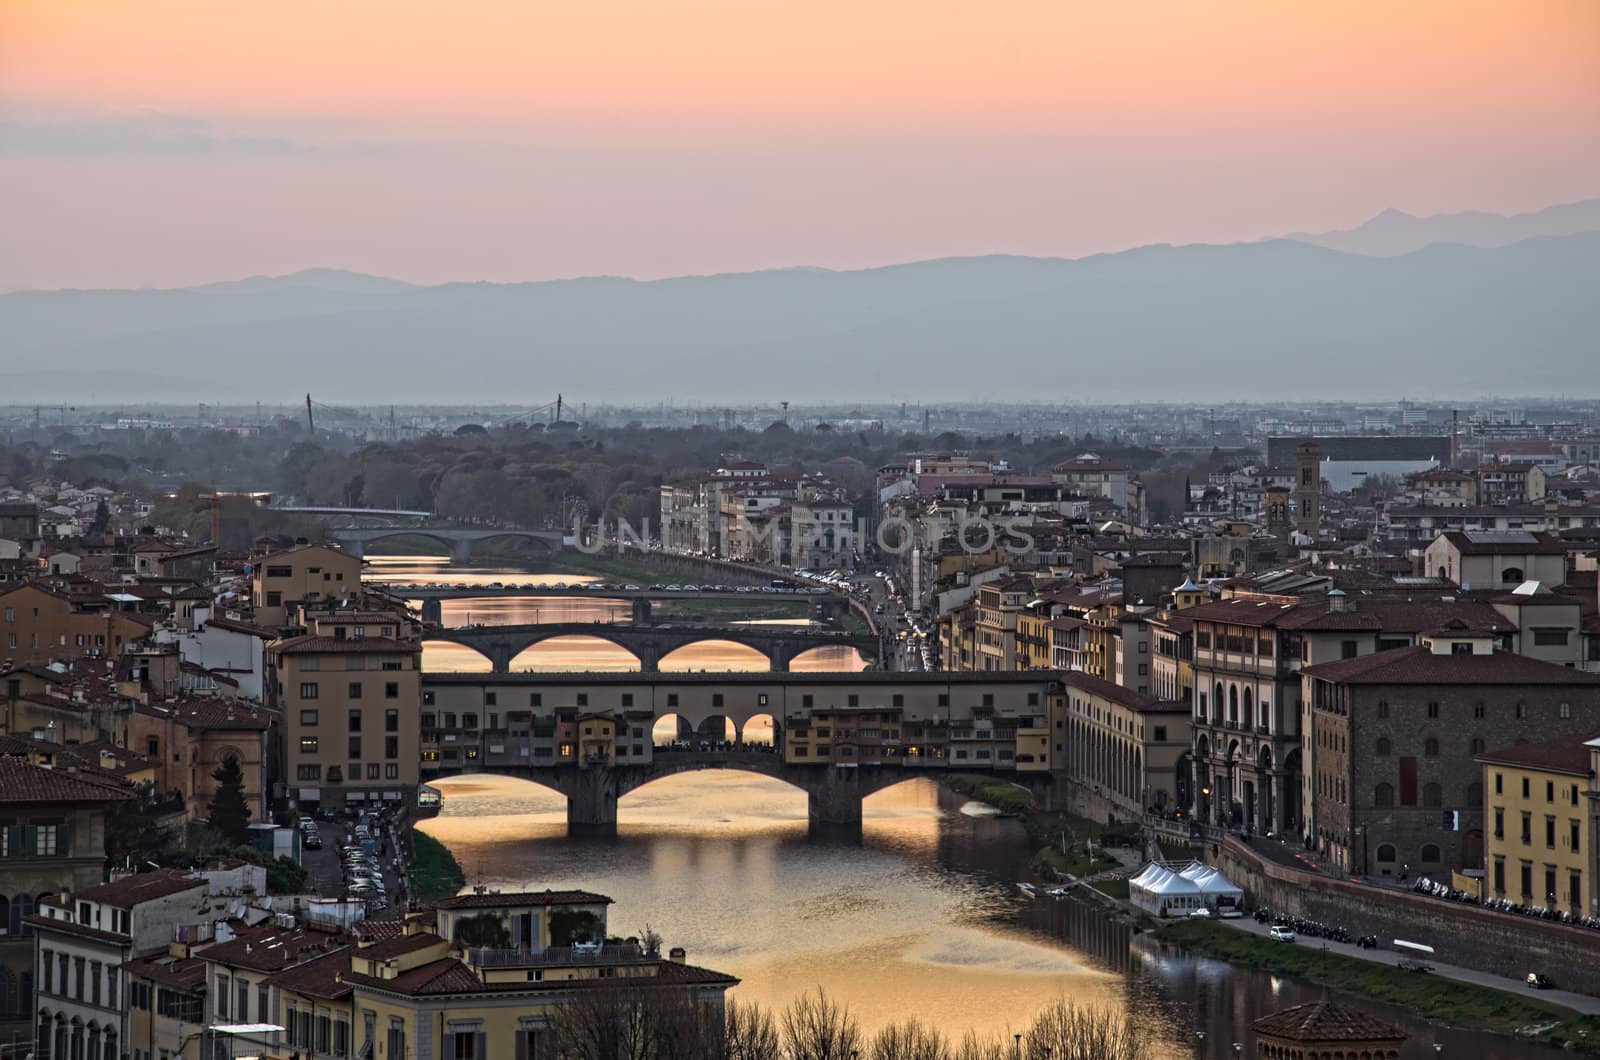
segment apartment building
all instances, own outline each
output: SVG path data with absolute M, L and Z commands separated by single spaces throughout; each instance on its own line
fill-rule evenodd
M 1600 725 L 1600 676 L 1496 650 L 1493 636 L 1458 633 L 1424 637 L 1421 644 L 1309 666 L 1301 672 L 1309 722 L 1306 735 L 1314 800 L 1310 820 L 1317 847 L 1340 869 L 1366 875 L 1437 874 L 1451 868 L 1483 868 L 1485 845 L 1483 770 L 1477 759 L 1512 733 L 1531 742 L 1592 735 Z
M 95 770 L 74 770 L 61 763 L 54 768 L 9 754 L 0 762 L 0 898 L 0 1043 L 25 1043 L 33 1041 L 35 988 L 33 918 L 39 901 L 47 895 L 75 892 L 101 882 L 105 856 L 105 812 L 132 797 L 131 787 Z
M 419 780 L 421 712 L 421 647 L 418 643 L 383 637 L 344 638 L 309 633 L 269 644 L 270 704 L 281 716 L 284 778 L 288 796 L 301 807 L 343 808 L 351 804 L 378 802 L 410 803 Z
M 254 611 L 252 622 L 270 628 L 280 628 L 288 623 L 294 605 L 305 602 L 346 600 L 360 592 L 362 560 L 333 547 L 301 543 L 288 549 L 268 553 L 251 560 L 251 600 Z
M 116 656 L 126 647 L 151 635 L 155 620 L 142 614 L 117 610 L 105 595 L 97 591 L 73 594 L 34 580 L 0 592 L 0 654 L 17 662 L 63 660 L 99 656 Z
M 1189 805 L 1190 768 L 1188 763 L 1192 742 L 1190 706 L 1186 701 L 1163 701 L 1086 673 L 1062 674 L 1064 703 L 1057 721 L 1067 757 L 1056 768 L 1064 768 L 1078 811 L 1106 820 L 1135 821 L 1148 810 L 1162 812 Z
M 1600 739 L 1580 734 L 1545 742 L 1507 747 L 1477 756 L 1482 768 L 1481 786 L 1485 796 L 1485 895 L 1529 906 L 1547 907 L 1582 916 L 1600 915 Z M 1599 720 L 1590 731 L 1600 731 Z

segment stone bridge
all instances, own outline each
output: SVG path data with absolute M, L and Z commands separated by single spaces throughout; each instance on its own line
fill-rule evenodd
M 469 562 L 473 545 L 483 541 L 506 538 L 537 542 L 551 548 L 559 548 L 564 544 L 563 532 L 514 529 L 453 529 L 400 525 L 392 526 L 328 530 L 328 536 L 348 553 L 361 558 L 367 547 L 376 542 L 400 536 L 421 537 L 441 543 L 451 549 L 451 563 L 462 564 Z
M 553 598 L 598 601 L 629 601 L 632 606 L 632 622 L 644 625 L 652 620 L 652 602 L 679 600 L 711 600 L 736 602 L 753 607 L 794 601 L 814 605 L 825 619 L 839 620 L 851 610 L 851 601 L 846 597 L 828 590 L 774 591 L 714 589 L 685 590 L 681 589 L 635 588 L 586 589 L 582 584 L 564 585 L 503 584 L 499 586 L 435 586 L 431 587 L 400 583 L 383 583 L 377 587 L 398 598 L 420 601 L 420 615 L 424 622 L 441 622 L 443 613 L 441 602 L 448 599 Z
M 749 647 L 767 656 L 772 671 L 787 671 L 795 657 L 818 647 L 853 647 L 881 668 L 892 653 L 884 652 L 878 636 L 810 630 L 794 627 L 664 625 L 650 626 L 589 622 L 447 628 L 426 633 L 425 640 L 449 642 L 471 648 L 490 660 L 495 674 L 509 673 L 512 660 L 525 649 L 556 637 L 583 636 L 601 639 L 625 649 L 639 661 L 641 672 L 659 672 L 662 658 L 681 647 L 707 641 L 726 641 Z
M 931 775 L 936 778 L 943 769 L 890 764 L 842 765 L 822 763 L 806 765 L 787 763 L 779 752 L 759 750 L 709 751 L 672 751 L 657 749 L 650 764 L 612 766 L 572 764 L 549 766 L 496 766 L 471 770 L 526 779 L 557 791 L 567 798 L 569 832 L 576 834 L 608 834 L 616 832 L 618 799 L 660 778 L 705 769 L 729 769 L 773 777 L 807 793 L 808 818 L 813 830 L 860 830 L 864 797 L 902 782 Z M 1035 793 L 1043 806 L 1052 806 L 1053 788 L 1049 773 L 994 773 Z M 448 767 L 425 775 L 424 782 L 437 777 L 461 774 L 462 770 Z M 960 772 L 988 774 L 963 767 Z

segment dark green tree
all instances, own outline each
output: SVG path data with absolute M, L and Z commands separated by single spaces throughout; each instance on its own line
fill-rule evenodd
M 210 804 L 210 822 L 231 846 L 248 844 L 251 812 L 244 793 L 243 772 L 236 757 L 229 754 L 211 775 L 217 786 Z

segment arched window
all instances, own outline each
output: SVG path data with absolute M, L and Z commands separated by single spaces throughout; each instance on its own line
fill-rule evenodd
M 1247 686 L 1243 693 L 1243 727 L 1251 730 L 1254 726 L 1254 714 L 1251 691 Z
M 1486 741 L 1481 737 L 1473 737 L 1470 742 L 1470 750 L 1473 755 L 1479 755 L 1485 753 L 1486 749 Z
M 1378 845 L 1376 855 L 1376 861 L 1384 863 L 1393 863 L 1396 859 L 1396 848 L 1391 844 L 1386 843 Z
M 1237 724 L 1239 719 L 1239 702 L 1238 687 L 1231 685 L 1228 690 L 1229 694 L 1229 708 L 1228 719 L 1231 724 Z
M 1214 688 L 1214 696 L 1212 706 L 1212 720 L 1214 724 L 1220 724 L 1222 720 L 1222 716 L 1224 695 L 1223 687 L 1219 681 Z
M 1385 700 L 1380 700 L 1377 705 L 1377 716 L 1380 718 L 1388 718 L 1390 715 L 1389 703 Z
M 1507 567 L 1502 572 L 1501 579 L 1503 584 L 1516 585 L 1525 581 L 1522 568 L 1516 567 Z
M 1421 861 L 1426 864 L 1437 864 L 1441 861 L 1440 846 L 1431 843 L 1424 845 L 1421 849 Z
M 1424 785 L 1423 790 L 1423 803 L 1425 807 L 1434 808 L 1442 807 L 1442 790 L 1441 785 L 1435 782 L 1431 782 Z
M 1377 756 L 1390 756 L 1392 749 L 1391 741 L 1386 737 L 1381 737 L 1377 740 L 1376 749 Z
M 1374 790 L 1374 806 L 1379 807 L 1392 807 L 1394 803 L 1394 791 L 1393 786 L 1385 782 L 1377 785 Z
M 1425 756 L 1434 757 L 1439 756 L 1439 742 L 1437 738 L 1433 737 L 1429 737 L 1425 739 L 1424 750 Z

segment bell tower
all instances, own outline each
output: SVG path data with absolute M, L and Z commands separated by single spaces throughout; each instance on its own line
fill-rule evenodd
M 1297 531 L 1313 539 L 1317 538 L 1320 532 L 1322 485 L 1320 474 L 1320 446 L 1315 442 L 1305 442 L 1296 447 L 1296 469 L 1293 524 Z

